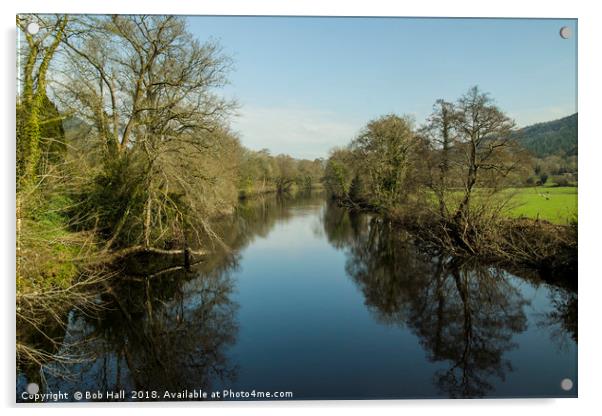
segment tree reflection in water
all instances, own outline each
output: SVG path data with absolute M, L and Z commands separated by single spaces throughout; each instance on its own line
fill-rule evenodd
M 238 305 L 232 301 L 233 282 L 231 275 L 238 266 L 238 252 L 259 236 L 266 236 L 278 221 L 293 216 L 292 208 L 323 203 L 323 194 L 257 198 L 242 204 L 237 211 L 237 215 L 225 217 L 214 223 L 213 228 L 222 238 L 222 244 L 210 244 L 217 252 L 195 266 L 193 272 L 179 270 L 158 276 L 155 272 L 179 265 L 181 259 L 147 256 L 129 258 L 123 266 L 124 273 L 112 282 L 106 300 L 109 308 L 102 313 L 91 316 L 79 311 L 72 311 L 64 338 L 63 355 L 75 354 L 87 358 L 66 366 L 59 363 L 46 364 L 42 370 L 44 391 L 85 391 L 134 390 L 179 391 L 197 389 L 211 391 L 216 384 L 230 385 L 236 378 L 238 368 L 236 363 L 228 362 L 227 348 L 235 343 L 238 330 L 236 319 Z
M 134 287 L 128 285 L 115 293 L 117 298 L 126 299 L 127 305 L 121 313 L 126 319 L 122 321 L 125 325 L 115 325 L 115 319 L 102 321 L 111 335 L 110 339 L 114 348 L 122 352 L 134 385 L 139 389 L 178 391 L 184 389 L 209 389 L 213 380 L 230 380 L 235 377 L 236 368 L 228 363 L 224 354 L 227 346 L 234 343 L 237 330 L 235 322 L 236 305 L 230 299 L 233 286 L 229 273 L 233 259 L 208 272 L 198 272 L 196 278 L 177 284 L 167 281 L 145 279 Z
M 236 377 L 237 367 L 227 361 L 226 348 L 235 342 L 237 330 L 235 317 L 237 306 L 230 298 L 233 286 L 229 270 L 237 265 L 234 256 L 225 256 L 220 265 L 204 265 L 192 275 L 181 272 L 163 275 L 159 280 L 131 276 L 110 288 L 111 299 L 108 304 L 111 308 L 103 314 L 92 317 L 81 314 L 73 314 L 65 336 L 68 347 L 83 350 L 90 359 L 61 370 L 63 377 L 53 377 L 57 372 L 50 368 L 45 368 L 49 390 L 59 386 L 64 390 L 110 391 L 123 389 L 130 390 L 156 390 L 162 395 L 165 390 L 173 392 L 197 389 L 208 390 L 217 381 L 229 382 Z
M 238 305 L 234 302 L 232 272 L 239 267 L 238 252 L 260 236 L 267 236 L 277 223 L 310 212 L 314 215 L 323 207 L 323 194 L 294 198 L 260 198 L 241 205 L 236 215 L 224 218 L 213 226 L 230 250 L 208 257 L 191 272 L 179 271 L 157 276 L 156 270 L 169 268 L 175 264 L 164 258 L 144 258 L 137 267 L 134 261 L 128 264 L 127 271 L 112 283 L 110 293 L 106 298 L 111 308 L 93 316 L 72 310 L 65 336 L 62 354 L 88 358 L 56 372 L 58 364 L 47 365 L 42 373 L 47 383 L 43 391 L 149 390 L 172 391 L 199 389 L 210 391 L 237 384 L 238 364 L 230 354 L 230 346 L 234 344 L 238 335 Z M 515 336 L 527 329 L 528 291 L 521 290 L 520 281 L 527 280 L 532 287 L 547 285 L 545 293 L 551 296 L 544 311 L 537 316 L 539 326 L 550 328 L 555 342 L 571 344 L 577 340 L 577 297 L 575 292 L 521 273 L 519 278 L 501 269 L 476 263 L 459 263 L 445 257 L 428 255 L 418 249 L 409 236 L 376 216 L 355 213 L 328 203 L 321 212 L 322 230 L 313 230 L 319 239 L 326 238 L 332 246 L 345 252 L 345 271 L 362 292 L 365 305 L 379 323 L 408 328 L 417 338 L 431 366 L 423 365 L 441 395 L 452 397 L 480 397 L 495 394 L 495 388 L 513 371 L 509 352 L 516 348 Z M 19 376 L 22 391 L 32 378 L 21 372 Z M 245 382 L 242 369 L 239 382 Z
M 417 335 L 430 361 L 447 364 L 434 374 L 434 383 L 442 393 L 451 397 L 481 397 L 493 392 L 495 379 L 503 380 L 512 367 L 505 354 L 516 347 L 513 336 L 526 330 L 527 320 L 524 308 L 529 303 L 512 283 L 509 274 L 501 269 L 476 263 L 459 263 L 447 258 L 428 256 L 419 250 L 409 237 L 381 218 L 350 212 L 330 203 L 323 214 L 323 223 L 328 240 L 336 247 L 345 250 L 347 254 L 346 271 L 363 292 L 366 304 L 379 321 L 393 325 L 407 326 Z M 563 320 L 568 316 L 560 308 L 559 316 L 550 319 Z M 562 328 L 571 327 L 565 324 Z
M 539 327 L 550 327 L 551 341 L 555 343 L 560 350 L 564 350 L 573 342 L 577 343 L 578 339 L 578 330 L 577 326 L 578 320 L 578 304 L 577 293 L 559 288 L 552 288 L 550 295 L 550 301 L 554 308 L 549 312 L 542 315 L 538 324 Z

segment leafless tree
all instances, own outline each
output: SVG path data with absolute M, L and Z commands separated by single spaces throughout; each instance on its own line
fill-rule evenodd
M 512 134 L 515 124 L 512 120 L 495 105 L 489 95 L 480 91 L 477 87 L 473 87 L 459 99 L 456 108 L 454 127 L 458 134 L 457 139 L 457 146 L 461 153 L 461 158 L 456 162 L 462 171 L 463 183 L 463 194 L 454 216 L 454 221 L 459 221 L 468 215 L 475 185 L 479 181 L 493 189 L 511 173 L 519 168 L 521 163 L 520 150 L 516 143 Z
M 208 170 L 206 160 L 224 155 L 236 155 L 231 150 L 236 147 L 237 139 L 222 126 L 236 103 L 216 96 L 214 90 L 227 82 L 226 75 L 231 65 L 230 60 L 222 54 L 219 45 L 213 42 L 201 43 L 188 32 L 184 20 L 173 16 L 101 16 L 97 17 L 80 17 L 73 22 L 64 41 L 67 50 L 64 73 L 58 78 L 63 106 L 94 127 L 94 133 L 103 150 L 104 173 L 119 178 L 108 178 L 104 186 L 113 186 L 112 193 L 122 195 L 125 202 L 121 211 L 109 221 L 112 225 L 109 247 L 126 234 L 128 243 L 141 243 L 146 247 L 162 241 L 177 229 L 181 235 L 188 226 L 196 233 L 210 231 L 206 219 L 207 215 L 222 208 L 225 195 L 216 185 L 222 176 L 234 174 L 227 164 L 222 163 L 221 172 Z
M 456 139 L 456 133 L 454 126 L 456 111 L 453 103 L 440 99 L 434 104 L 432 113 L 428 118 L 427 123 L 420 131 L 430 145 L 431 155 L 426 159 L 430 164 L 428 185 L 436 195 L 439 205 L 439 215 L 445 219 L 448 215 L 447 197 L 453 182 L 450 174 L 451 156 Z

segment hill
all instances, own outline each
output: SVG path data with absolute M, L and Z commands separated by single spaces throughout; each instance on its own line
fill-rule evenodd
M 577 137 L 578 113 L 560 119 L 534 124 L 520 129 L 518 133 L 518 141 L 536 156 L 542 158 L 550 155 L 563 154 L 570 156 L 577 155 Z

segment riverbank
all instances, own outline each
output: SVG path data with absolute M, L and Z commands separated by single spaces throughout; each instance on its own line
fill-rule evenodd
M 566 225 L 557 224 L 541 219 L 503 217 L 492 212 L 488 212 L 464 224 L 465 229 L 460 234 L 455 223 L 436 214 L 433 207 L 425 207 L 418 204 L 413 206 L 397 206 L 391 210 L 359 203 L 353 203 L 332 197 L 339 206 L 356 211 L 373 213 L 392 223 L 398 230 L 410 233 L 422 248 L 427 251 L 446 254 L 458 259 L 475 259 L 488 263 L 535 270 L 552 278 L 571 279 L 576 285 L 577 275 L 577 221 L 575 220 Z

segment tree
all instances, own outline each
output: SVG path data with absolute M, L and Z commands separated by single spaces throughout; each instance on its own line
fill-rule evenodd
M 17 26 L 25 36 L 26 45 L 19 46 L 24 55 L 24 65 L 22 69 L 21 87 L 22 91 L 17 103 L 18 126 L 17 145 L 17 188 L 22 189 L 34 185 L 42 152 L 41 145 L 43 115 L 44 109 L 49 107 L 46 89 L 47 85 L 47 73 L 52 59 L 63 38 L 68 20 L 66 15 L 61 16 L 43 17 L 35 15 L 17 16 Z M 36 22 L 40 27 L 41 31 L 37 34 L 31 34 L 26 29 L 26 25 L 30 22 Z
M 427 121 L 427 124 L 421 129 L 421 133 L 429 143 L 432 157 L 429 160 L 436 171 L 435 175 L 430 175 L 428 184 L 435 194 L 438 199 L 440 216 L 444 218 L 448 212 L 446 201 L 447 195 L 451 181 L 450 175 L 451 156 L 450 154 L 453 149 L 456 134 L 454 126 L 456 111 L 453 104 L 439 98 L 433 106 L 433 111 Z
M 219 185 L 223 175 L 230 176 L 233 168 L 221 170 L 202 170 L 212 164 L 207 160 L 221 156 L 216 160 L 237 159 L 238 140 L 224 126 L 225 118 L 234 106 L 233 102 L 219 98 L 212 90 L 225 84 L 230 62 L 216 43 L 208 42 L 202 44 L 187 31 L 184 19 L 172 16 L 118 16 L 80 17 L 71 27 L 64 41 L 69 52 L 65 74 L 67 81 L 62 83 L 61 90 L 64 105 L 93 127 L 95 135 L 104 150 L 103 171 L 86 197 L 93 196 L 91 221 L 100 220 L 100 224 L 111 236 L 108 246 L 120 240 L 125 244 L 145 244 L 163 243 L 175 236 L 185 237 L 188 229 L 198 241 L 200 234 L 212 234 L 206 218 L 226 208 L 229 198 L 221 199 Z
M 380 207 L 392 207 L 404 201 L 417 184 L 413 177 L 417 151 L 419 147 L 419 140 L 413 129 L 411 120 L 407 117 L 400 117 L 396 115 L 386 115 L 370 122 L 351 143 L 350 148 L 359 164 L 359 170 L 365 178 L 364 182 L 371 195 L 372 203 Z
M 476 85 L 458 100 L 454 117 L 454 129 L 457 133 L 457 148 L 462 156 L 457 161 L 462 177 L 463 187 L 462 196 L 453 218 L 456 223 L 466 222 L 468 218 L 473 191 L 478 182 L 483 186 L 496 191 L 499 184 L 513 172 L 519 169 L 523 161 L 520 156 L 521 150 L 513 138 L 514 121 L 509 118 L 495 105 L 489 95 L 481 92 Z
M 351 151 L 347 148 L 341 148 L 332 150 L 326 164 L 324 171 L 324 180 L 325 186 L 330 193 L 338 200 L 348 202 L 350 189 L 351 183 L 355 175 L 353 155 Z
M 275 157 L 275 161 L 277 169 L 277 174 L 275 178 L 276 189 L 278 193 L 284 193 L 290 191 L 292 185 L 295 181 L 298 175 L 298 170 L 296 161 L 288 155 L 281 154 Z

